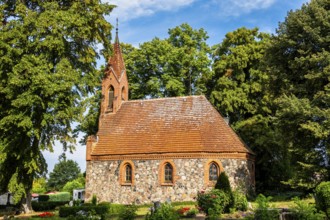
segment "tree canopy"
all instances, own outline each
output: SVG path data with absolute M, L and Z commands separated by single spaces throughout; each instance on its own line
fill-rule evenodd
M 83 97 L 93 88 L 96 77 L 96 58 L 102 55 L 108 57 L 110 53 L 111 25 L 105 20 L 104 16 L 110 13 L 114 6 L 103 3 L 97 0 L 81 1 L 0 1 L 0 19 L 2 23 L 0 30 L 1 39 L 0 46 L 0 192 L 7 191 L 10 180 L 24 185 L 27 195 L 32 187 L 33 178 L 37 175 L 46 171 L 46 163 L 41 152 L 43 150 L 51 150 L 55 140 L 60 141 L 66 151 L 74 140 L 72 133 L 72 123 L 81 113 L 78 101 Z M 104 50 L 100 53 L 96 47 L 98 43 L 104 44 Z
M 211 79 L 207 84 L 210 100 L 222 115 L 229 118 L 230 125 L 236 130 L 244 141 L 256 154 L 256 177 L 257 189 L 261 189 L 276 188 L 280 186 L 280 181 L 286 178 L 289 174 L 287 153 L 277 141 L 280 135 L 274 130 L 272 117 L 274 109 L 270 93 L 269 80 L 269 75 L 267 71 L 263 60 L 270 41 L 271 35 L 260 32 L 257 28 L 249 29 L 243 27 L 231 32 L 227 33 L 225 38 L 220 44 L 213 46 L 213 74 Z
M 329 179 L 330 175 L 329 167 L 330 145 L 330 37 L 330 3 L 326 0 L 312 0 L 311 2 L 303 5 L 300 10 L 294 11 L 290 11 L 284 22 L 280 23 L 277 34 L 273 37 L 265 59 L 270 70 L 270 83 L 274 101 L 277 107 L 275 116 L 276 126 L 281 135 L 281 145 L 285 146 L 290 154 L 292 165 L 294 169 L 293 175 L 286 183 L 292 187 L 309 190 L 313 188 L 322 180 Z
M 210 98 L 213 103 L 222 114 L 230 118 L 230 123 L 234 123 L 245 119 L 254 115 L 259 111 L 268 111 L 264 103 L 266 94 L 266 89 L 265 85 L 269 76 L 261 69 L 261 60 L 264 56 L 264 52 L 270 37 L 268 34 L 259 32 L 257 28 L 251 29 L 247 29 L 243 27 L 231 32 L 227 33 L 225 38 L 222 43 L 214 46 L 213 61 L 213 75 L 211 80 L 208 85 Z
M 136 99 L 148 97 L 152 98 L 200 94 L 206 91 L 205 83 L 210 74 L 210 67 L 211 61 L 208 56 L 210 51 L 209 47 L 206 43 L 208 36 L 204 29 L 195 30 L 189 25 L 185 23 L 168 31 L 169 37 L 163 40 L 155 38 L 149 42 L 142 43 L 139 48 L 135 48 L 129 45 L 123 45 L 123 52 L 130 85 L 130 99 Z
M 60 159 L 59 163 L 55 164 L 53 171 L 49 173 L 49 178 L 47 182 L 47 185 L 48 189 L 53 190 L 59 191 L 62 190 L 66 183 L 74 180 L 78 178 L 80 173 L 80 169 L 77 163 L 78 162 L 76 162 L 72 160 Z
M 66 192 L 70 192 L 71 196 L 72 196 L 74 188 L 75 189 L 79 189 L 84 188 L 85 184 L 85 179 L 81 173 L 77 178 L 68 182 L 63 186 L 62 191 Z
M 34 193 L 45 193 L 47 190 L 47 185 L 46 178 L 42 177 L 40 178 L 35 178 L 33 182 L 33 187 L 31 191 Z

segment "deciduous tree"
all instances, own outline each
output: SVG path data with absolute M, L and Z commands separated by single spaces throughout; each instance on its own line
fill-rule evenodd
M 62 191 L 66 192 L 70 192 L 71 196 L 72 196 L 74 188 L 75 189 L 84 188 L 85 184 L 85 179 L 82 175 L 81 173 L 78 178 L 75 179 L 68 182 L 63 186 Z
M 47 183 L 45 178 L 41 177 L 42 178 L 38 178 L 34 179 L 33 184 L 32 192 L 35 193 L 43 193 L 47 191 L 46 186 L 47 188 Z
M 97 0 L 75 1 L 61 1 L 22 0 L 18 1 L 0 1 L 0 19 L 2 23 L 0 27 L 0 160 L 0 192 L 6 191 L 10 180 L 15 177 L 17 184 L 23 184 L 29 207 L 30 193 L 34 177 L 38 174 L 46 171 L 46 163 L 41 152 L 43 150 L 51 150 L 55 140 L 61 141 L 65 150 L 73 140 L 71 127 L 72 123 L 81 113 L 78 103 L 79 99 L 86 94 L 93 85 L 95 74 L 96 58 L 101 55 L 97 50 L 97 43 L 103 44 L 105 49 L 103 54 L 110 55 L 110 35 L 111 25 L 105 20 L 104 15 L 109 14 L 114 6 L 101 3 Z
M 208 37 L 206 32 L 202 29 L 195 30 L 187 24 L 183 24 L 179 26 L 169 30 L 169 37 L 163 40 L 155 38 L 149 42 L 142 43 L 139 48 L 134 48 L 128 45 L 123 45 L 123 52 L 125 56 L 125 62 L 129 79 L 130 87 L 130 99 L 136 99 L 150 97 L 166 97 L 201 94 L 206 91 L 205 83 L 210 74 L 210 65 L 211 61 L 209 58 L 210 47 L 205 43 Z
M 72 181 L 78 178 L 80 173 L 80 169 L 76 161 L 70 160 L 62 159 L 58 162 L 60 163 L 55 164 L 54 168 L 52 172 L 50 172 L 48 182 L 47 180 L 47 185 L 48 189 L 53 190 L 58 190 L 56 191 L 62 190 L 63 187 L 67 182 Z

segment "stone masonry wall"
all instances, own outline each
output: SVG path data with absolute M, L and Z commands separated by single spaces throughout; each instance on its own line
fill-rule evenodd
M 204 168 L 208 163 L 209 159 L 172 159 L 175 166 L 175 172 L 174 174 L 175 182 L 173 186 L 164 186 L 160 184 L 158 172 L 162 160 L 132 160 L 135 170 L 133 174 L 135 179 L 133 186 L 121 186 L 119 178 L 119 170 L 120 164 L 124 161 L 87 161 L 86 178 L 86 200 L 90 200 L 94 193 L 100 201 L 106 201 L 114 203 L 129 204 L 133 203 L 138 204 L 144 204 L 159 201 L 163 202 L 168 200 L 173 201 L 193 201 L 197 195 L 197 191 L 211 187 L 205 182 L 204 174 L 209 170 Z M 230 182 L 232 187 L 242 187 L 246 189 L 254 184 L 254 163 L 248 160 L 234 159 L 218 159 L 221 163 L 223 169 L 229 177 Z

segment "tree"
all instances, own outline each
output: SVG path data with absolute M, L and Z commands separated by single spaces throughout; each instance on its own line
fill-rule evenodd
M 177 52 L 173 54 L 175 55 L 171 61 L 171 68 L 174 73 L 178 73 L 184 86 L 184 95 L 202 94 L 206 92 L 205 83 L 210 77 L 210 67 L 211 61 L 209 58 L 210 49 L 206 42 L 208 38 L 207 32 L 202 28 L 196 30 L 186 23 L 181 24 L 181 25 L 169 30 L 169 35 L 168 42 L 177 49 Z
M 273 38 L 265 59 L 270 70 L 271 89 L 277 108 L 274 116 L 276 127 L 281 134 L 281 144 L 288 149 L 294 169 L 293 176 L 286 182 L 290 187 L 307 190 L 313 189 L 317 184 L 323 180 L 329 179 L 330 133 L 330 45 L 329 37 L 330 28 L 330 3 L 326 0 L 313 0 L 305 4 L 298 10 L 289 12 L 284 22 L 280 23 L 277 33 Z
M 81 174 L 79 177 L 73 180 L 68 182 L 63 186 L 62 191 L 66 192 L 70 192 L 71 196 L 72 196 L 74 188 L 75 189 L 84 188 L 85 184 L 85 180 Z
M 260 32 L 257 28 L 249 29 L 243 27 L 228 33 L 223 41 L 213 47 L 213 75 L 211 79 L 207 84 L 208 91 L 207 94 L 211 101 L 222 115 L 229 118 L 230 126 L 237 131 L 247 145 L 251 147 L 256 154 L 256 182 L 258 190 L 277 189 L 281 186 L 280 181 L 287 179 L 290 174 L 289 158 L 285 148 L 282 147 L 279 142 L 279 133 L 274 127 L 273 117 L 275 108 L 269 89 L 269 75 L 263 61 L 266 49 L 270 40 L 270 35 Z
M 248 118 L 263 111 L 271 112 L 267 108 L 264 99 L 266 95 L 266 86 L 268 77 L 266 73 L 262 70 L 260 61 L 264 54 L 265 49 L 270 36 L 267 34 L 259 32 L 257 28 L 251 29 L 247 29 L 243 27 L 231 32 L 227 33 L 225 38 L 222 43 L 214 46 L 213 62 L 213 77 L 208 83 L 208 95 L 211 101 L 224 116 L 228 116 L 232 125 L 237 122 Z
M 55 164 L 54 168 L 52 172 L 50 172 L 49 177 L 47 184 L 48 188 L 52 190 L 57 190 L 57 191 L 61 190 L 66 183 L 73 180 L 77 179 L 80 173 L 80 169 L 76 161 L 70 160 L 62 159 L 58 162 L 60 163 Z
M 32 192 L 35 193 L 43 193 L 47 191 L 46 186 L 47 188 L 47 183 L 45 178 L 41 177 L 42 178 L 38 178 L 34 179 L 33 183 Z
M 79 117 L 80 113 L 79 100 L 89 92 L 94 85 L 96 60 L 101 54 L 96 49 L 97 42 L 103 44 L 105 49 L 100 52 L 107 57 L 110 53 L 110 36 L 111 25 L 105 20 L 104 16 L 110 13 L 114 6 L 103 3 L 97 0 L 81 1 L 34 1 L 24 0 L 20 1 L 1 1 L 0 6 L 1 31 L 0 54 L 0 192 L 6 191 L 10 180 L 15 176 L 17 184 L 23 184 L 28 203 L 26 207 L 31 209 L 30 200 L 30 193 L 33 181 L 37 174 L 46 172 L 46 163 L 41 152 L 43 150 L 51 150 L 55 139 L 63 143 L 64 150 L 68 149 L 73 141 L 71 123 Z
M 148 97 L 167 97 L 188 95 L 201 94 L 205 91 L 205 82 L 208 78 L 210 73 L 210 60 L 208 55 L 211 50 L 206 43 L 207 34 L 203 29 L 195 30 L 187 24 L 183 24 L 179 26 L 169 30 L 169 38 L 162 40 L 156 37 L 152 41 L 141 44 L 139 48 L 134 48 L 129 45 L 122 44 L 124 57 L 129 80 L 130 90 L 130 99 L 138 99 Z
M 162 76 L 168 72 L 169 65 L 168 64 L 170 55 L 174 49 L 166 40 L 161 40 L 158 38 L 154 38 L 152 41 L 143 43 L 139 48 L 133 50 L 127 54 L 124 54 L 124 57 L 129 81 L 130 95 L 130 99 L 140 99 L 146 97 L 165 97 L 166 83 L 163 79 Z M 182 90 L 178 89 L 177 93 L 182 93 Z M 172 90 L 166 92 L 170 93 Z M 175 80 L 173 77 L 173 81 Z

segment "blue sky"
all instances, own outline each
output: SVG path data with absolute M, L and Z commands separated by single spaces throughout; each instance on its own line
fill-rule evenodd
M 274 34 L 279 22 L 284 21 L 288 11 L 301 8 L 302 4 L 308 2 L 307 0 L 102 0 L 117 6 L 107 18 L 108 21 L 115 26 L 117 17 L 119 20 L 119 36 L 120 42 L 132 44 L 137 47 L 142 43 L 151 40 L 155 37 L 164 38 L 168 37 L 168 29 L 176 27 L 183 23 L 187 23 L 195 29 L 203 28 L 208 34 L 209 38 L 207 42 L 210 46 L 220 43 L 224 38 L 226 33 L 233 31 L 240 27 L 244 27 L 251 28 L 258 27 L 260 31 Z M 67 153 L 67 158 L 77 161 L 83 172 L 86 168 L 85 155 L 85 146 L 76 145 L 76 150 L 73 154 Z M 45 152 L 44 154 L 48 164 L 48 172 L 52 171 L 54 164 L 58 162 L 58 157 L 61 152 L 61 146 L 55 146 L 54 153 Z

